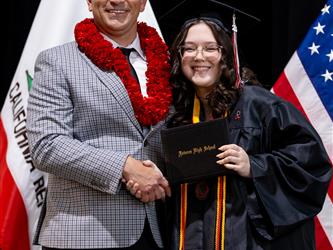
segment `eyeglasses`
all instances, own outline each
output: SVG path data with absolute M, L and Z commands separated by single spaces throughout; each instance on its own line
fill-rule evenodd
M 193 45 L 188 45 L 180 46 L 179 48 L 179 52 L 182 57 L 196 57 L 199 51 L 205 59 L 206 58 L 217 58 L 220 54 L 223 47 L 219 45 L 214 44 L 212 45 L 201 46 Z

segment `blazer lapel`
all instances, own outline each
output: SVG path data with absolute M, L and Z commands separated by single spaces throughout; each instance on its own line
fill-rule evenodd
M 109 90 L 113 96 L 118 102 L 123 109 L 126 114 L 134 125 L 140 132 L 142 134 L 143 134 L 142 129 L 137 119 L 136 119 L 132 105 L 126 89 L 124 85 L 121 81 L 119 77 L 113 72 L 109 71 L 104 71 L 99 68 L 88 58 L 83 54 L 81 54 L 84 59 L 92 69 L 93 71 L 100 80 Z

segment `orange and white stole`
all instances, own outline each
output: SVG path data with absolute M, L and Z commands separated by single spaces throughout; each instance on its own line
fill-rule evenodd
M 217 179 L 217 187 L 216 206 L 216 210 L 215 233 L 215 250 L 224 250 L 225 226 L 225 219 L 226 197 L 226 176 L 219 176 Z M 179 250 L 185 250 L 184 246 L 185 246 L 186 219 L 187 215 L 187 203 L 188 183 L 183 183 L 185 184 L 181 184 L 180 213 L 180 225 Z M 200 101 L 195 94 L 194 102 L 192 120 L 193 123 L 197 123 L 200 122 L 199 116 L 200 114 Z

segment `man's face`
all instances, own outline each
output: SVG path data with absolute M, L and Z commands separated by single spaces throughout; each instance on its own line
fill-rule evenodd
M 137 20 L 139 13 L 143 11 L 147 0 L 87 0 L 88 5 L 89 9 L 93 14 L 95 22 L 100 31 L 109 36 L 113 39 L 117 41 L 117 38 L 121 37 L 136 34 Z

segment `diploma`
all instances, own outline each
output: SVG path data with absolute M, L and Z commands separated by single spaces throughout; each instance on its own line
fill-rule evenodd
M 162 145 L 166 163 L 166 172 L 168 181 L 172 184 L 179 183 L 191 182 L 213 176 L 224 175 L 231 172 L 215 162 L 219 159 L 215 156 L 222 151 L 217 150 L 222 145 L 228 144 L 229 141 L 228 124 L 226 119 L 215 119 L 215 120 L 186 125 L 173 128 L 163 129 L 161 132 Z

